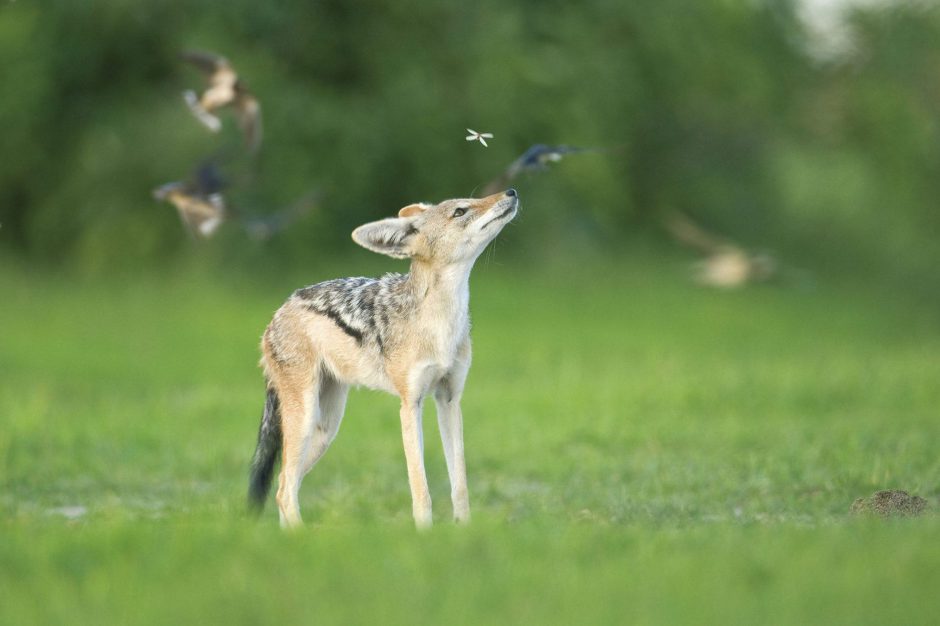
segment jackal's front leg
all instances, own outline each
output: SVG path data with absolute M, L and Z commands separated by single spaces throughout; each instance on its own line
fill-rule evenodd
M 416 526 L 420 529 L 430 527 L 432 523 L 432 505 L 425 470 L 423 452 L 422 411 L 422 404 L 420 400 L 414 402 L 403 400 L 400 412 L 403 444 L 406 458 L 409 482 L 412 497 L 413 515 Z
M 464 452 L 462 416 L 459 399 L 454 399 L 446 388 L 442 388 L 435 395 L 440 433 L 451 487 L 451 492 L 454 520 L 459 523 L 469 522 L 470 517 L 469 501 Z

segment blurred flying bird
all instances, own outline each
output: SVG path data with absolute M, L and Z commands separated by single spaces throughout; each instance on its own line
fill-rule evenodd
M 749 283 L 766 281 L 777 273 L 777 262 L 771 255 L 764 253 L 751 253 L 734 243 L 706 231 L 687 216 L 677 211 L 671 211 L 664 219 L 665 228 L 678 242 L 703 254 L 704 258 L 695 265 L 695 277 L 698 283 L 708 286 L 725 289 L 739 288 Z
M 489 195 L 507 187 L 511 181 L 523 172 L 545 171 L 549 163 L 561 161 L 567 154 L 599 150 L 595 148 L 581 148 L 564 145 L 552 146 L 541 144 L 534 144 L 519 157 L 511 163 L 501 175 L 486 185 L 483 191 L 483 195 Z
M 214 133 L 221 129 L 221 122 L 214 111 L 232 105 L 239 126 L 244 135 L 250 151 L 255 152 L 261 144 L 262 132 L 260 104 L 224 57 L 212 53 L 200 51 L 185 51 L 180 55 L 183 60 L 195 66 L 206 75 L 208 86 L 199 97 L 193 90 L 184 91 L 184 98 L 194 116 Z
M 154 198 L 171 203 L 175 206 L 183 223 L 191 234 L 206 238 L 211 237 L 226 218 L 228 212 L 221 192 L 225 185 L 217 167 L 210 161 L 199 166 L 188 181 L 180 182 L 172 182 L 161 186 L 153 191 Z
M 288 206 L 272 214 L 264 216 L 243 216 L 240 220 L 244 229 L 249 236 L 257 241 L 265 241 L 282 232 L 308 214 L 317 204 L 319 197 L 319 192 L 311 191 Z
M 265 241 L 282 232 L 309 213 L 316 204 L 320 193 L 311 191 L 285 208 L 268 215 L 247 214 L 233 206 L 221 195 L 225 185 L 216 163 L 210 160 L 199 166 L 188 181 L 169 183 L 154 190 L 153 194 L 156 199 L 168 201 L 176 207 L 183 223 L 191 234 L 207 238 L 212 237 L 224 221 L 237 221 L 250 237 L 259 241 Z
M 466 132 L 471 133 L 466 137 L 466 141 L 478 141 L 485 147 L 489 146 L 484 139 L 493 139 L 493 133 L 479 133 L 473 130 L 468 128 Z

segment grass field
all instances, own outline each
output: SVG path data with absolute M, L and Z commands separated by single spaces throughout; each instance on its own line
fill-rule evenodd
M 307 528 L 291 535 L 279 531 L 272 502 L 259 522 L 244 515 L 247 470 L 263 401 L 256 343 L 272 312 L 294 287 L 341 274 L 390 269 L 391 263 L 285 272 L 272 282 L 183 266 L 133 279 L 83 280 L 7 266 L 0 280 L 0 624 L 333 623 L 928 624 L 940 616 L 940 453 L 940 310 L 901 290 L 846 285 L 820 277 L 813 288 L 765 287 L 723 295 L 689 286 L 680 261 L 643 255 L 614 261 L 562 264 L 549 271 L 480 262 L 472 280 L 475 354 L 464 403 L 473 524 L 458 528 L 449 523 L 448 489 L 432 406 L 424 417 L 436 527 L 421 535 L 412 526 L 395 398 L 363 390 L 353 392 L 338 440 L 305 482 L 300 496 Z M 859 520 L 847 514 L 853 499 L 883 488 L 903 488 L 930 499 L 933 512 L 917 519 Z

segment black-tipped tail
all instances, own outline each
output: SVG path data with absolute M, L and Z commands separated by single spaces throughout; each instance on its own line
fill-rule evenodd
M 276 391 L 269 385 L 267 393 L 261 424 L 259 430 L 257 445 L 251 465 L 248 499 L 250 508 L 257 512 L 262 511 L 269 490 L 277 457 L 282 445 L 281 420 L 279 401 Z

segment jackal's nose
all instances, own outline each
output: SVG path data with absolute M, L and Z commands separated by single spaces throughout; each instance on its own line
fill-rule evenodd
M 510 189 L 506 190 L 505 195 L 512 197 L 516 197 L 517 193 L 515 189 L 513 188 L 508 188 Z

